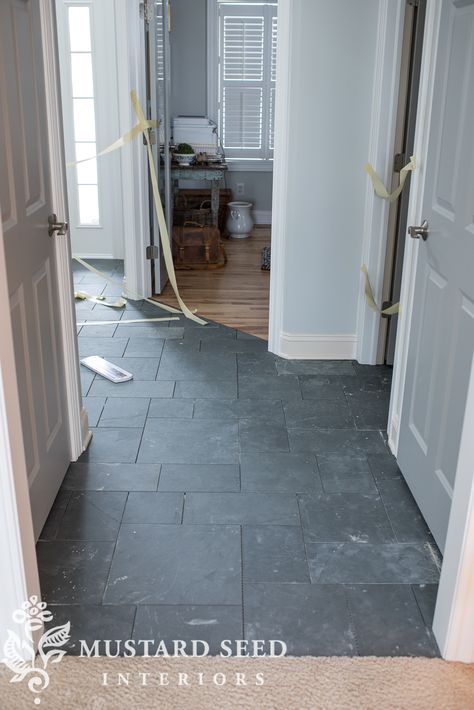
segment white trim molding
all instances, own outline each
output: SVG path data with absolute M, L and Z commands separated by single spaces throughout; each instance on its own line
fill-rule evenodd
M 392 174 L 400 68 L 402 49 L 405 0 L 379 0 L 378 24 L 372 99 L 370 139 L 368 161 L 387 184 L 390 184 Z M 390 204 L 375 195 L 371 181 L 367 178 L 363 240 L 361 262 L 367 266 L 376 300 L 380 302 L 382 290 L 389 212 Z M 364 290 L 364 279 L 361 274 L 357 316 L 357 336 L 358 344 L 356 357 L 359 362 L 369 364 L 376 364 L 378 334 L 380 322 L 379 314 L 370 309 L 366 302 Z
M 282 332 L 280 340 L 280 344 L 278 353 L 281 357 L 289 359 L 303 359 L 314 360 L 318 359 L 341 360 L 353 359 L 355 355 L 357 340 L 355 335 L 329 335 L 293 334 Z

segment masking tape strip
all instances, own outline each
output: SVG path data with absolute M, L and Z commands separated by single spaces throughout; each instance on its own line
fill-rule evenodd
M 133 140 L 136 136 L 150 128 L 154 128 L 158 127 L 159 123 L 157 120 L 146 120 L 144 119 L 137 124 L 131 129 L 125 133 L 118 139 L 110 145 L 98 153 L 88 158 L 77 161 L 67 162 L 67 167 L 75 166 L 81 163 L 87 162 L 114 151 L 122 147 L 127 143 Z
M 76 323 L 77 326 L 102 325 L 112 325 L 133 324 L 137 323 L 141 324 L 150 322 L 175 321 L 180 319 L 177 317 L 164 317 L 160 318 L 132 319 L 117 320 L 105 321 L 82 321 Z
M 367 303 L 370 308 L 376 312 L 382 315 L 393 315 L 399 312 L 399 303 L 394 304 L 391 306 L 383 310 L 380 309 L 376 302 L 370 282 L 367 268 L 364 263 L 361 267 L 361 272 L 364 274 L 365 280 L 364 290 L 366 298 Z
M 154 164 L 153 154 L 150 139 L 148 132 L 144 132 L 146 143 L 150 173 L 155 208 L 158 222 L 163 255 L 169 279 L 177 300 L 184 315 L 188 318 L 202 325 L 206 325 L 206 322 L 194 314 L 187 306 L 181 298 L 178 288 L 171 250 L 169 236 L 160 196 L 158 182 Z M 145 119 L 142 108 L 139 103 L 135 90 L 131 90 L 131 101 L 140 125 Z
M 88 270 L 104 279 L 106 281 L 123 289 L 124 292 L 128 295 L 136 298 L 132 300 L 143 300 L 151 304 L 164 310 L 178 315 L 181 311 L 173 307 L 151 299 L 147 298 L 135 293 L 125 286 L 125 285 L 118 281 L 109 277 L 78 256 L 73 256 L 73 259 L 82 265 Z M 97 302 L 102 303 L 102 300 Z
M 398 187 L 390 194 L 382 181 L 373 168 L 369 163 L 365 164 L 364 169 L 371 179 L 373 184 L 374 190 L 377 195 L 383 199 L 389 200 L 389 202 L 393 202 L 398 198 L 402 191 L 406 180 L 410 171 L 413 171 L 416 167 L 416 161 L 414 156 L 411 156 L 409 162 L 401 169 Z
M 106 306 L 116 308 L 122 308 L 127 304 L 126 300 L 120 297 L 114 302 L 107 302 L 105 297 L 93 296 L 84 291 L 75 291 L 74 294 L 75 299 L 82 300 L 86 300 Z

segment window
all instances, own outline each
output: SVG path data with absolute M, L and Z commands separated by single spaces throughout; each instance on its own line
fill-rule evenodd
M 250 168 L 253 163 L 265 164 L 270 170 L 274 145 L 274 120 L 276 69 L 277 4 L 269 2 L 228 2 L 214 0 L 217 6 L 217 21 L 214 28 L 216 32 L 217 60 L 210 68 L 210 72 L 217 70 L 216 89 L 212 100 L 217 102 L 217 118 L 222 144 L 229 161 L 244 161 Z M 211 94 L 213 82 L 210 76 Z

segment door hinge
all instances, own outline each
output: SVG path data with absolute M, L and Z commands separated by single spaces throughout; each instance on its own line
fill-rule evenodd
M 407 5 L 415 7 L 418 7 L 419 5 L 419 0 L 407 0 Z
M 403 152 L 399 153 L 398 153 L 394 155 L 393 170 L 394 172 L 399 173 L 405 165 L 406 163 L 406 154 Z
M 158 246 L 154 245 L 150 245 L 146 247 L 146 259 L 149 260 L 158 259 L 159 257 L 159 251 Z

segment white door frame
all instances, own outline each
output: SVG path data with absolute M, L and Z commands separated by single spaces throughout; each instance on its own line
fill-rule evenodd
M 38 576 L 22 438 L 19 402 L 15 377 L 13 343 L 8 297 L 2 235 L 0 230 L 0 316 L 3 327 L 0 352 L 0 484 L 2 495 L 0 499 L 4 514 L 0 518 L 0 554 L 8 572 L 0 589 L 0 617 L 5 623 L 0 626 L 0 635 L 8 626 L 9 613 L 30 594 L 39 591 Z M 474 599 L 472 595 L 472 581 L 474 577 L 474 478 L 472 468 L 474 449 L 471 435 L 474 418 L 474 375 L 470 385 L 451 515 L 433 629 L 444 658 L 474 663 L 474 638 L 471 633 L 474 616 Z M 71 281 L 68 240 L 58 238 L 59 299 L 68 385 L 69 419 L 76 447 L 82 448 L 82 439 L 77 362 L 77 345 L 75 336 L 71 330 L 74 323 L 72 312 Z M 421 204 L 423 187 L 423 158 L 426 154 L 426 140 L 433 85 L 432 70 L 436 56 L 441 0 L 429 0 L 426 21 L 426 42 L 422 68 L 418 128 L 415 143 L 420 166 L 413 184 L 409 215 L 412 220 Z M 51 0 L 40 0 L 45 53 L 51 146 L 51 156 L 55 166 L 55 196 L 57 207 L 66 210 L 65 196 L 58 193 L 64 182 L 62 148 L 58 122 L 54 114 L 60 115 L 56 57 L 51 50 L 54 45 L 54 16 Z M 402 320 L 396 354 L 394 393 L 391 412 L 398 411 L 395 404 L 400 402 L 406 365 L 406 348 L 413 297 L 410 278 L 416 261 L 416 245 L 411 244 L 406 252 L 402 298 L 405 316 Z M 291 23 L 290 0 L 281 0 L 280 11 L 288 21 L 288 36 L 282 39 L 283 52 L 289 52 L 291 45 Z M 285 115 L 280 116 L 280 146 L 284 145 L 284 131 Z M 280 155 L 279 182 L 284 183 L 283 167 L 285 151 Z M 278 233 L 279 210 L 275 215 L 275 228 Z M 280 87 L 280 99 L 285 96 L 285 87 Z M 71 405 L 74 394 L 76 398 L 76 408 Z M 280 64 L 287 65 L 282 57 Z

